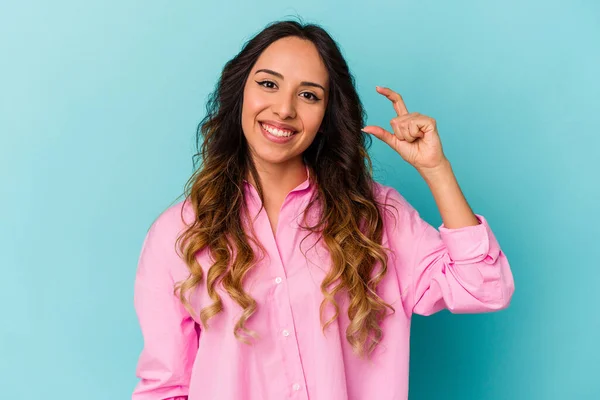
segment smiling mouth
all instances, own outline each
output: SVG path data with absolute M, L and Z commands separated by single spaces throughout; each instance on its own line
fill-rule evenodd
M 286 130 L 279 129 L 274 127 L 270 125 L 259 122 L 260 125 L 264 130 L 277 137 L 289 137 L 294 135 L 298 133 L 298 131 Z

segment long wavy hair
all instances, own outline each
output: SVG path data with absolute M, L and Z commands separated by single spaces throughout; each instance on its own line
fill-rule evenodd
M 208 99 L 206 115 L 199 124 L 196 139 L 197 152 L 193 158 L 201 158 L 201 163 L 187 182 L 184 193 L 195 213 L 195 219 L 178 238 L 178 248 L 191 273 L 188 278 L 176 284 L 175 292 L 191 315 L 196 315 L 185 295 L 205 282 L 212 303 L 201 309 L 199 317 L 206 330 L 209 320 L 223 310 L 223 303 L 215 287 L 220 284 L 243 311 L 232 332 L 238 339 L 248 343 L 248 336 L 256 337 L 255 333 L 245 329 L 245 323 L 257 310 L 257 302 L 244 290 L 244 279 L 258 262 L 249 241 L 265 249 L 245 231 L 241 216 L 247 212 L 243 191 L 244 180 L 251 174 L 256 184 L 260 199 L 264 203 L 263 190 L 242 129 L 241 121 L 243 97 L 241 91 L 253 66 L 262 52 L 276 40 L 292 36 L 311 41 L 316 47 L 328 71 L 330 83 L 330 98 L 323 119 L 320 132 L 303 154 L 304 163 L 310 168 L 317 189 L 304 213 L 304 222 L 309 209 L 318 204 L 321 211 L 318 224 L 304 227 L 310 232 L 319 233 L 331 256 L 331 266 L 320 286 L 324 297 L 320 310 L 323 331 L 339 316 L 340 308 L 335 296 L 347 295 L 349 324 L 346 331 L 346 338 L 358 356 L 370 355 L 383 336 L 381 324 L 387 309 L 395 310 L 377 294 L 377 287 L 387 271 L 387 255 L 382 245 L 383 227 L 380 206 L 373 194 L 372 164 L 367 152 L 372 138 L 360 130 L 364 125 L 365 113 L 355 87 L 354 80 L 337 44 L 321 26 L 288 20 L 272 23 L 244 44 L 241 51 L 225 65 L 215 89 Z M 208 249 L 214 262 L 209 268 L 205 277 L 195 253 Z M 329 320 L 323 321 L 327 304 L 332 304 L 335 312 Z

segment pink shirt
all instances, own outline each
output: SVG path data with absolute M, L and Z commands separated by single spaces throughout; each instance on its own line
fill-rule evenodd
M 242 309 L 220 288 L 224 311 L 211 319 L 207 330 L 191 317 L 173 294 L 173 284 L 188 277 L 188 269 L 174 251 L 175 238 L 185 226 L 180 214 L 183 206 L 185 223 L 193 219 L 193 211 L 186 200 L 174 205 L 161 214 L 151 227 L 142 246 L 136 277 L 134 302 L 144 339 L 144 346 L 135 372 L 140 379 L 133 393 L 132 400 L 186 399 L 193 400 L 268 400 L 295 399 L 328 400 L 357 399 L 400 400 L 408 397 L 409 353 L 411 314 L 429 315 L 446 308 L 455 313 L 489 312 L 506 308 L 515 289 L 509 264 L 484 217 L 477 215 L 480 225 L 448 230 L 443 225 L 437 230 L 420 218 L 418 212 L 393 188 L 376 183 L 376 199 L 397 205 L 398 213 L 390 208 L 400 223 L 396 225 L 389 213 L 385 213 L 383 245 L 392 248 L 388 271 L 380 286 L 380 296 L 397 310 L 383 322 L 384 337 L 370 359 L 358 359 L 344 337 L 349 321 L 342 301 L 339 319 L 322 334 L 319 307 L 323 297 L 319 287 L 329 263 L 325 246 L 321 241 L 312 249 L 314 235 L 305 240 L 300 251 L 300 242 L 307 233 L 298 229 L 302 214 L 314 189 L 307 179 L 288 194 L 281 208 L 275 237 L 272 232 L 266 211 L 262 210 L 254 222 L 254 228 L 268 255 L 253 271 L 245 288 L 258 303 L 258 310 L 247 322 L 246 327 L 261 336 L 252 346 L 240 342 L 233 336 L 233 329 Z M 246 181 L 245 196 L 252 215 L 256 215 L 261 203 L 254 187 Z M 211 302 L 203 286 L 191 300 L 197 311 Z M 210 264 L 207 250 L 196 256 L 206 272 Z

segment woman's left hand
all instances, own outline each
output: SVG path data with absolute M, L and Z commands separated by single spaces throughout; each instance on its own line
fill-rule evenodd
M 436 122 L 433 118 L 417 113 L 409 113 L 400 95 L 389 88 L 377 87 L 377 91 L 388 98 L 392 102 L 397 115 L 390 121 L 394 134 L 378 126 L 365 126 L 362 130 L 375 136 L 389 145 L 406 161 L 421 172 L 441 167 L 447 160 L 443 152 L 441 141 L 437 131 Z

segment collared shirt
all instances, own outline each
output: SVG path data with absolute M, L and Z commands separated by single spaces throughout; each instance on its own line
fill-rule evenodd
M 258 213 L 261 204 L 256 189 L 246 181 L 244 191 L 255 233 L 268 254 L 251 271 L 244 288 L 257 302 L 257 309 L 245 326 L 259 335 L 249 346 L 234 338 L 233 331 L 242 310 L 219 285 L 217 289 L 225 309 L 209 320 L 207 328 L 190 316 L 173 292 L 174 284 L 188 277 L 190 271 L 175 251 L 175 240 L 188 223 L 194 219 L 194 212 L 186 200 L 170 207 L 158 217 L 149 230 L 142 245 L 135 282 L 134 302 L 144 340 L 136 371 L 139 381 L 133 392 L 132 400 L 186 399 L 193 400 L 331 400 L 354 399 L 402 400 L 408 397 L 410 327 L 412 314 L 429 315 L 444 309 L 457 313 L 489 312 L 506 308 L 509 304 L 514 290 L 514 283 L 509 264 L 485 218 L 477 213 L 480 225 L 448 230 L 443 224 L 437 230 L 422 219 L 417 212 L 394 188 L 375 182 L 375 198 L 382 202 L 396 206 L 383 213 L 384 223 L 383 246 L 391 248 L 388 270 L 378 289 L 379 295 L 396 310 L 382 322 L 383 337 L 371 357 L 362 359 L 355 355 L 344 335 L 350 320 L 345 312 L 348 302 L 340 301 L 340 316 L 323 333 L 319 310 L 323 298 L 320 285 L 331 263 L 326 246 L 313 233 L 302 242 L 308 232 L 300 228 L 303 213 L 316 187 L 308 178 L 288 194 L 281 207 L 275 236 L 264 208 Z M 211 304 L 204 281 L 191 298 L 195 311 Z M 208 250 L 196 254 L 205 276 L 212 262 Z

